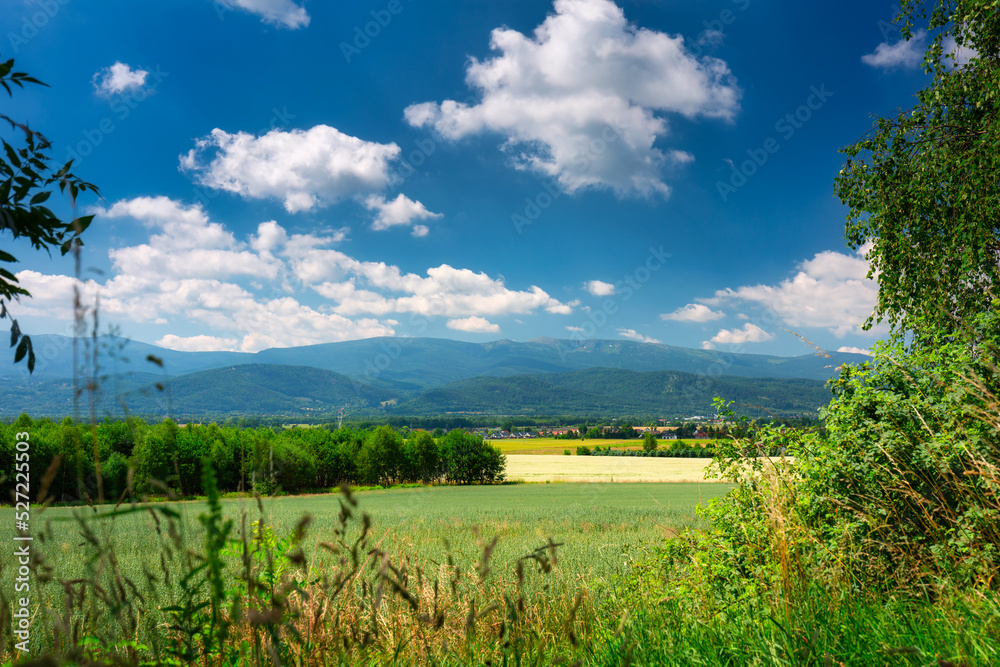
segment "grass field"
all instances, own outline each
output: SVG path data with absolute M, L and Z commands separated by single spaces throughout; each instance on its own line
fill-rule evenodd
M 448 486 L 357 491 L 358 511 L 368 513 L 372 521 L 372 545 L 377 544 L 390 555 L 392 563 L 413 574 L 422 569 L 426 578 L 448 581 L 452 561 L 460 577 L 460 596 L 476 596 L 484 602 L 515 594 L 515 562 L 550 540 L 559 543 L 557 567 L 548 575 L 537 574 L 537 567 L 530 564 L 526 592 L 557 605 L 570 604 L 580 590 L 596 603 L 633 564 L 647 559 L 655 547 L 684 528 L 705 526 L 694 510 L 698 503 L 727 492 L 730 486 L 716 483 L 648 484 L 567 483 L 488 486 Z M 31 547 L 51 566 L 55 580 L 47 585 L 32 581 L 32 603 L 36 616 L 33 646 L 45 646 L 51 639 L 52 619 L 63 605 L 64 591 L 58 581 L 88 577 L 88 564 L 98 552 L 73 516 L 88 516 L 88 526 L 102 550 L 111 549 L 125 574 L 147 595 L 143 570 L 158 571 L 169 540 L 162 515 L 159 528 L 148 513 L 140 512 L 111 519 L 99 516 L 111 510 L 53 508 L 33 511 L 32 522 L 35 532 L 48 523 L 48 537 L 43 541 L 37 538 Z M 333 531 L 341 509 L 340 494 L 263 499 L 264 519 L 279 538 L 289 534 L 304 514 L 313 518 L 302 547 L 307 561 L 317 574 L 331 571 L 330 554 L 316 547 L 321 540 L 336 541 Z M 207 510 L 204 501 L 171 503 L 170 508 L 182 513 L 181 531 L 185 544 L 198 549 L 205 541 L 197 516 Z M 235 520 L 237 537 L 244 512 L 248 522 L 260 516 L 255 500 L 222 500 L 223 514 Z M 499 538 L 489 563 L 493 573 L 480 584 L 477 573 L 484 546 L 495 536 Z M 12 576 L 16 564 L 10 549 L 0 556 L 4 576 Z M 238 558 L 229 555 L 225 576 L 232 581 L 238 570 Z M 0 520 L 13 525 L 13 509 L 1 508 Z M 148 622 L 161 626 L 165 621 L 154 608 Z M 175 581 L 181 572 L 176 564 L 170 566 Z M 160 595 L 158 605 L 165 606 L 168 599 Z
M 551 538 L 566 543 L 562 572 L 572 578 L 606 577 L 619 571 L 622 564 L 635 558 L 678 528 L 702 525 L 693 511 L 699 502 L 728 491 L 725 484 L 592 484 L 580 483 L 392 489 L 358 492 L 359 510 L 370 514 L 377 537 L 386 539 L 381 548 L 416 562 L 439 561 L 446 555 L 445 539 L 451 544 L 459 561 L 471 562 L 482 552 L 473 528 L 487 541 L 497 534 L 500 538 L 494 558 L 497 563 L 510 562 Z M 302 515 L 309 514 L 313 520 L 305 550 L 310 555 L 316 540 L 327 540 L 340 510 L 338 494 L 265 499 L 265 518 L 277 536 L 288 534 Z M 96 533 L 109 539 L 129 573 L 139 575 L 143 558 L 156 556 L 150 546 L 155 537 L 155 527 L 148 514 L 140 513 L 94 523 Z M 83 562 L 81 529 L 71 519 L 74 509 L 55 508 L 33 514 L 35 526 L 50 520 L 55 539 L 39 546 L 59 577 L 71 578 L 80 574 Z M 202 502 L 173 504 L 183 515 L 193 541 L 202 539 L 196 516 L 205 509 Z M 253 500 L 223 500 L 224 512 L 238 523 L 244 511 L 253 520 L 259 513 Z M 1 508 L 0 521 L 13 522 L 12 508 Z M 9 551 L 2 555 L 5 570 L 14 563 Z
M 641 439 L 589 439 L 582 441 L 551 438 L 497 440 L 489 441 L 493 445 L 498 446 L 504 454 L 561 454 L 567 449 L 574 455 L 578 446 L 584 445 L 592 449 L 596 446 L 605 447 L 609 446 L 624 449 L 642 449 L 642 443 Z M 710 440 L 684 439 L 686 440 L 660 441 L 660 449 L 676 446 L 687 447 L 698 447 L 705 446 Z

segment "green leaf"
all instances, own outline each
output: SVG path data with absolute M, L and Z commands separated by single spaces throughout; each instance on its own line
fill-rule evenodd
M 89 215 L 87 216 L 83 216 L 75 219 L 66 226 L 71 230 L 76 234 L 80 234 L 89 227 L 95 215 Z
M 20 362 L 25 356 L 29 350 L 30 341 L 27 337 L 23 337 L 20 342 L 15 352 L 14 363 Z
M 51 196 L 51 191 L 42 191 L 34 195 L 29 202 L 31 206 L 35 206 L 44 202 Z
M 17 155 L 16 151 L 4 140 L 3 146 L 9 161 L 13 164 L 15 168 L 20 168 L 21 164 L 20 160 Z

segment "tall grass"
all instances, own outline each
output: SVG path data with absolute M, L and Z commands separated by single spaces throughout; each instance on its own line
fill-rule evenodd
M 553 576 L 563 544 L 550 540 L 500 568 L 492 561 L 498 539 L 481 536 L 479 557 L 469 563 L 448 552 L 438 562 L 419 562 L 384 549 L 385 535 L 374 535 L 370 516 L 359 511 L 356 495 L 343 488 L 338 518 L 332 530 L 312 532 L 308 517 L 284 535 L 272 529 L 259 497 L 256 516 L 245 513 L 238 522 L 225 519 L 211 466 L 205 461 L 202 480 L 209 500 L 195 531 L 175 505 L 119 508 L 117 517 L 144 512 L 156 526 L 148 542 L 148 553 L 158 553 L 158 566 L 144 566 L 140 576 L 130 575 L 111 546 L 109 517 L 94 510 L 74 517 L 87 556 L 83 575 L 59 582 L 40 554 L 34 566 L 42 602 L 38 608 L 58 610 L 53 621 L 35 616 L 33 645 L 42 657 L 64 664 L 261 665 L 394 664 L 549 664 L 554 658 L 571 656 L 588 636 L 594 606 L 585 591 Z M 49 524 L 37 539 L 49 543 L 66 526 Z M 5 653 L 11 657 L 13 642 L 8 622 L 0 628 Z M 0 606 L 9 611 L 11 602 L 4 593 Z

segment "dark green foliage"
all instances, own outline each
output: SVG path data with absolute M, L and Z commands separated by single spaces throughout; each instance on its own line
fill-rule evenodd
M 486 442 L 479 436 L 459 430 L 453 430 L 442 441 L 441 450 L 447 462 L 446 480 L 461 484 L 500 482 L 504 479 L 506 462 L 498 447 L 493 446 Z
M 0 114 L 0 120 L 21 137 L 24 146 L 18 147 L 1 138 L 4 154 L 0 158 L 0 233 L 10 232 L 14 239 L 22 238 L 28 241 L 33 249 L 49 252 L 57 248 L 64 254 L 82 245 L 81 235 L 91 223 L 93 215 L 83 216 L 67 222 L 60 220 L 45 204 L 56 188 L 62 193 L 67 191 L 73 203 L 81 192 L 91 191 L 97 194 L 96 187 L 75 177 L 71 172 L 72 160 L 59 167 L 51 164 L 51 144 L 43 135 L 23 123 Z M 11 319 L 10 347 L 15 348 L 13 359 L 15 364 L 26 358 L 29 372 L 34 372 L 35 356 L 30 337 L 22 334 L 18 323 L 9 313 L 7 307 L 12 301 L 32 295 L 20 286 L 14 274 L 4 266 L 18 262 L 17 257 L 0 249 L 0 319 Z M 14 60 L 0 61 L 0 85 L 12 96 L 12 84 L 22 88 L 25 83 L 46 85 L 25 73 L 14 71 Z
M 658 447 L 658 442 L 655 434 L 651 431 L 647 431 L 643 437 L 643 451 L 647 452 L 651 452 L 655 451 Z
M 831 546 L 849 542 L 865 551 L 866 566 L 861 581 L 893 579 L 923 585 L 951 578 L 965 585 L 995 577 L 1000 570 L 1000 485 L 995 466 L 1000 459 L 1000 429 L 995 417 L 1000 386 L 994 363 L 1000 330 L 995 314 L 979 319 L 978 335 L 985 336 L 988 355 L 973 354 L 963 342 L 924 340 L 920 351 L 903 352 L 902 343 L 880 349 L 876 364 L 848 369 L 834 385 L 835 397 L 827 413 L 827 437 L 795 442 L 788 453 L 795 455 L 801 475 L 802 520 Z
M 269 492 L 299 493 L 308 490 L 317 488 L 317 469 L 315 456 L 308 448 L 306 443 L 287 437 L 283 434 L 275 439 L 273 451 L 274 466 L 273 479 L 273 488 Z
M 440 479 L 444 472 L 444 461 L 438 445 L 434 438 L 425 431 L 418 431 L 406 441 L 405 452 L 412 478 L 427 483 Z
M 952 331 L 991 307 L 992 291 L 1000 280 L 998 208 L 1000 197 L 1000 6 L 995 0 L 945 0 L 935 3 L 903 0 L 901 14 L 903 39 L 914 38 L 913 24 L 924 19 L 933 39 L 925 55 L 924 70 L 934 78 L 930 85 L 917 93 L 917 105 L 892 117 L 879 118 L 869 136 L 844 150 L 849 159 L 837 180 L 836 193 L 850 207 L 846 235 L 853 249 L 869 243 L 870 276 L 879 275 L 879 296 L 869 324 L 886 319 L 899 337 L 920 326 Z M 960 67 L 945 50 L 950 42 L 980 54 Z
M 439 414 L 458 411 L 497 411 L 515 414 L 545 414 L 615 416 L 626 414 L 705 414 L 711 410 L 712 399 L 718 395 L 725 395 L 740 404 L 743 412 L 751 416 L 778 415 L 812 415 L 829 400 L 829 393 L 822 382 L 810 380 L 748 378 L 721 376 L 709 377 L 671 371 L 641 372 L 613 369 L 588 369 L 574 372 L 505 377 L 482 377 L 465 380 L 429 391 L 395 409 L 400 413 Z M 585 437 L 603 437 L 599 429 L 592 429 Z
M 117 500 L 126 492 L 128 472 L 128 459 L 117 452 L 112 452 L 102 463 L 102 476 L 105 495 L 110 500 Z
M 102 423 L 97 426 L 97 432 L 102 456 L 106 456 L 111 452 L 115 452 L 126 458 L 131 455 L 135 442 L 135 436 L 132 426 L 126 421 L 111 421 Z
M 505 412 L 510 414 L 618 417 L 623 415 L 706 414 L 714 396 L 723 394 L 745 406 L 744 413 L 753 416 L 813 416 L 829 397 L 820 380 L 753 378 L 697 375 L 671 371 L 641 372 L 613 369 L 595 369 L 525 376 L 472 378 L 412 396 L 327 371 L 308 367 L 243 365 L 184 375 L 169 381 L 172 411 L 186 420 L 227 415 L 299 415 L 314 418 L 325 415 L 327 420 L 345 406 L 354 414 L 368 415 L 374 423 L 385 424 L 389 415 L 400 416 L 394 425 L 400 427 L 414 420 L 402 415 L 430 415 L 457 412 Z M 0 384 L 0 417 L 4 405 L 17 406 L 28 402 L 41 414 L 65 414 L 72 410 L 72 383 L 33 379 Z M 164 378 L 146 373 L 116 379 L 115 385 L 134 415 L 161 414 L 162 393 L 154 388 Z M 99 414 L 121 415 L 120 399 L 107 393 L 98 409 Z M 451 415 L 434 421 L 452 428 L 473 426 L 471 420 Z M 597 429 L 585 437 L 602 437 Z
M 388 426 L 383 426 L 370 433 L 359 453 L 358 462 L 359 474 L 363 484 L 376 484 L 387 486 L 394 482 L 399 480 L 404 469 L 403 440 L 399 433 Z
M 173 452 L 156 429 L 146 429 L 136 446 L 130 459 L 135 471 L 134 476 L 137 492 L 153 492 L 153 480 L 159 480 L 165 482 L 172 479 L 176 481 L 176 476 L 173 472 Z
M 133 497 L 168 494 L 204 496 L 202 460 L 207 458 L 213 469 L 213 479 L 222 492 L 255 491 L 263 495 L 326 490 L 344 483 L 385 485 L 421 482 L 484 483 L 503 482 L 505 462 L 500 450 L 465 432 L 456 429 L 446 443 L 437 441 L 427 431 L 415 431 L 405 443 L 399 433 L 387 425 L 366 432 L 349 429 L 291 428 L 276 434 L 270 428 L 250 429 L 191 424 L 180 427 L 171 420 L 150 426 L 140 419 L 130 419 L 128 423 L 108 422 L 97 425 L 98 448 L 105 499 L 117 502 L 130 487 Z M 89 429 L 68 419 L 59 424 L 46 420 L 33 421 L 25 414 L 13 425 L 0 424 L 0 463 L 13 470 L 16 432 L 29 432 L 33 467 L 29 488 L 33 498 L 38 496 L 46 468 L 54 464 L 46 495 L 56 502 L 79 502 L 98 498 L 98 483 Z M 13 478 L 0 479 L 0 495 L 9 501 Z

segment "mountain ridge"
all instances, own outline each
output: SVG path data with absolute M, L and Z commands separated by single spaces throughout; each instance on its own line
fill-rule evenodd
M 123 404 L 132 415 L 170 415 L 181 420 L 235 416 L 274 416 L 331 418 L 341 410 L 373 418 L 397 416 L 431 416 L 455 413 L 537 416 L 544 415 L 619 417 L 626 416 L 682 416 L 711 413 L 712 399 L 717 395 L 736 402 L 748 416 L 790 416 L 815 415 L 816 410 L 829 401 L 829 391 L 820 380 L 726 376 L 708 377 L 674 371 L 643 372 L 605 368 L 505 376 L 477 376 L 430 389 L 381 386 L 315 367 L 265 364 L 244 364 L 194 372 L 167 380 L 146 372 L 101 383 L 96 412 L 99 416 L 123 417 Z M 62 379 L 34 378 L 0 384 L 0 418 L 13 418 L 23 411 L 33 415 L 59 418 L 74 413 L 74 383 Z M 86 393 L 79 398 L 79 406 L 89 407 Z
M 101 348 L 100 365 L 104 372 L 120 373 L 153 372 L 173 376 L 236 365 L 263 364 L 306 366 L 327 370 L 375 383 L 431 388 L 478 376 L 498 377 L 599 368 L 616 368 L 643 372 L 667 370 L 713 376 L 718 375 L 770 378 L 830 379 L 841 364 L 868 360 L 864 355 L 833 352 L 786 357 L 705 350 L 623 340 L 590 339 L 581 341 L 540 337 L 524 343 L 507 339 L 482 343 L 436 338 L 381 337 L 287 348 L 270 348 L 254 353 L 225 351 L 191 352 L 172 350 L 118 337 L 103 336 L 98 339 Z M 38 359 L 34 377 L 57 378 L 73 377 L 72 338 L 44 334 L 33 336 Z M 15 366 L 9 357 L 0 359 L 0 378 L 28 377 L 23 364 Z M 151 355 L 163 361 L 163 368 L 145 360 Z

